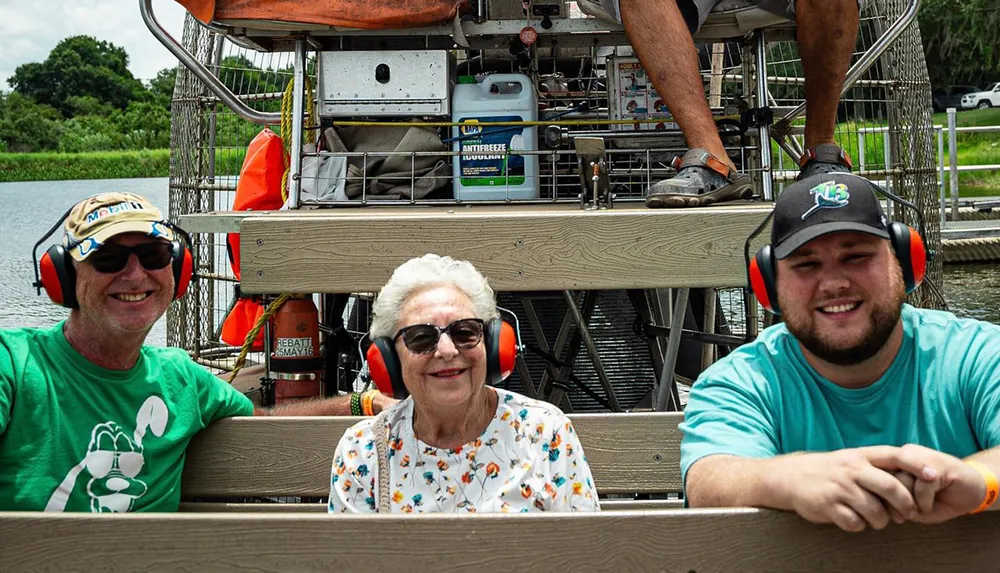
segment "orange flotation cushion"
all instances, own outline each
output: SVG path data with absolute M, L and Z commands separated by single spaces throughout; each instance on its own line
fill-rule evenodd
M 284 204 L 281 194 L 281 182 L 286 163 L 281 137 L 266 127 L 251 141 L 241 168 L 233 205 L 233 211 L 248 211 L 279 210 Z M 256 300 L 240 298 L 224 321 L 220 337 L 223 342 L 233 346 L 242 346 L 249 332 L 265 310 Z M 227 248 L 231 267 L 237 280 L 241 279 L 240 264 L 240 242 L 238 233 L 229 233 L 227 237 Z M 263 330 L 254 339 L 251 351 L 263 351 Z

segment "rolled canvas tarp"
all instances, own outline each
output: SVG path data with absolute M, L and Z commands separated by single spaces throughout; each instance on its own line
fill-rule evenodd
M 237 20 L 252 20 L 306 23 L 351 28 L 374 29 L 410 28 L 446 23 L 454 18 L 459 7 L 468 0 L 311 0 L 307 1 L 297 0 L 175 0 L 202 22 Z

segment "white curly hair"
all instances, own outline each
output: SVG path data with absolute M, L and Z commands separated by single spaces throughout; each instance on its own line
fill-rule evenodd
M 393 337 L 400 327 L 399 323 L 402 306 L 408 298 L 420 291 L 439 286 L 452 286 L 465 294 L 471 301 L 476 317 L 487 321 L 500 316 L 496 306 L 494 292 L 483 275 L 470 262 L 430 253 L 423 256 L 408 260 L 395 269 L 391 277 L 380 291 L 373 305 L 373 316 L 370 329 L 370 335 L 372 339 L 380 337 Z

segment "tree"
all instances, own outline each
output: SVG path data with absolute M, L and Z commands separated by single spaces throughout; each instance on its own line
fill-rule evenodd
M 50 106 L 37 104 L 33 100 L 18 93 L 0 94 L 0 141 L 4 142 L 4 147 L 11 152 L 31 152 L 57 149 L 63 130 L 60 113 Z
M 936 87 L 958 84 L 973 84 L 983 87 L 990 82 L 1000 80 L 1000 19 L 1000 4 L 995 0 L 923 0 L 918 16 L 925 55 L 931 83 Z
M 89 36 L 74 36 L 59 42 L 43 63 L 30 63 L 19 66 L 8 81 L 15 92 L 33 99 L 40 104 L 47 105 L 59 110 L 64 116 L 71 117 L 74 110 L 69 98 L 89 96 L 100 102 L 122 110 L 126 109 L 130 101 L 141 98 L 146 89 L 133 77 L 128 68 L 128 56 L 124 49 L 108 42 L 98 40 Z
M 156 77 L 149 82 L 148 88 L 153 100 L 161 104 L 164 108 L 169 109 L 172 100 L 176 78 L 177 71 L 176 67 L 162 69 L 157 73 Z
M 132 102 L 124 113 L 116 114 L 115 120 L 118 130 L 125 138 L 124 144 L 127 149 L 153 149 L 169 147 L 170 137 L 170 112 L 154 102 Z
M 243 55 L 229 56 L 222 59 L 219 66 L 219 79 L 236 95 L 283 92 L 291 74 L 282 74 L 270 69 L 261 69 Z

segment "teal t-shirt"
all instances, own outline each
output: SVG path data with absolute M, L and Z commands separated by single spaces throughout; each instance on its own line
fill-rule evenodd
M 51 328 L 0 330 L 0 510 L 30 510 L 110 512 L 178 510 L 182 469 L 187 445 L 195 434 L 218 418 L 254 414 L 251 400 L 192 361 L 181 349 L 144 347 L 135 366 L 127 371 L 113 371 L 94 366 L 68 344 L 60 323 Z
M 863 389 L 844 389 L 819 376 L 807 363 L 795 338 L 782 323 L 764 330 L 755 342 L 746 344 L 702 373 L 693 386 L 685 412 L 681 457 L 683 479 L 692 464 L 707 455 L 726 454 L 749 458 L 762 458 L 802 451 L 818 452 L 873 445 L 902 445 L 913 442 L 960 458 L 1000 445 L 1000 326 L 976 320 L 956 318 L 952 313 L 914 308 L 905 304 L 901 315 L 904 329 L 903 344 L 889 369 L 873 384 Z

